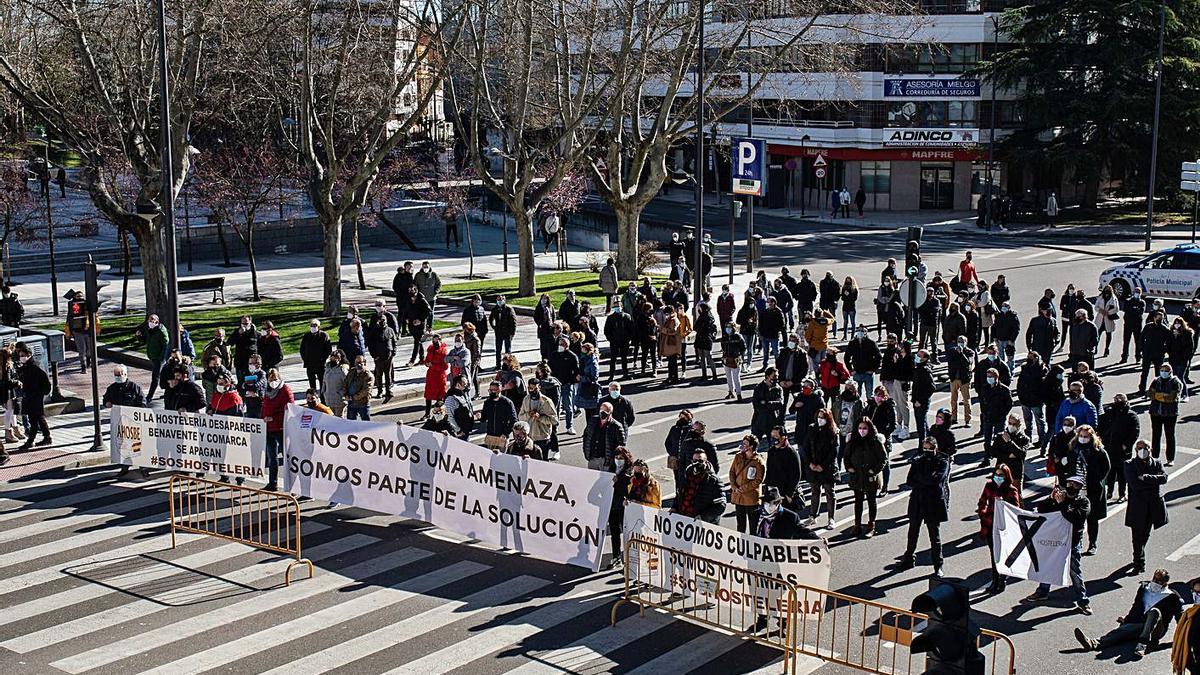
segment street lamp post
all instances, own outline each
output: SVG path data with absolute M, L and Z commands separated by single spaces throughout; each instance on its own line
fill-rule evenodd
M 158 0 L 159 81 L 161 141 L 162 145 L 160 202 L 162 211 L 168 292 L 167 323 L 169 334 L 169 348 L 179 348 L 179 327 L 177 261 L 174 215 L 174 183 L 172 138 L 169 90 L 165 0 Z
M 187 258 L 187 268 L 189 272 L 193 271 L 193 254 L 190 221 L 190 210 L 189 206 L 190 186 L 192 178 L 191 166 L 196 156 L 200 154 L 200 151 L 189 144 L 185 146 L 185 151 L 188 157 L 188 173 L 185 178 L 183 191 L 184 201 L 184 217 Z M 283 220 L 281 212 L 280 220 Z M 282 200 L 280 207 L 282 210 Z
M 705 163 L 704 139 L 705 61 L 705 36 L 706 4 L 701 2 L 698 19 L 698 54 L 696 70 L 696 88 L 694 97 L 696 101 L 695 138 L 695 188 L 696 222 L 693 278 L 694 292 L 693 298 L 695 303 L 699 303 L 703 294 L 703 245 L 704 231 L 703 194 Z
M 1162 0 L 1160 7 L 1160 16 L 1155 77 L 1155 98 L 1152 139 L 1151 160 L 1147 200 L 1147 217 L 1144 247 L 1145 251 L 1150 251 L 1152 246 L 1152 231 L 1154 211 L 1154 196 L 1156 188 L 1156 179 L 1161 103 L 1162 78 L 1164 65 L 1163 61 L 1165 25 L 1166 0 Z
M 985 211 L 985 224 L 987 231 L 991 230 L 994 218 L 993 179 L 992 175 L 996 127 L 996 110 L 997 106 L 995 77 L 994 72 L 991 85 L 990 126 L 986 168 L 985 172 L 987 185 Z M 993 26 L 993 61 L 997 58 L 998 46 L 999 20 L 994 15 L 990 17 Z
M 809 134 L 804 134 L 800 140 L 801 155 L 800 162 L 800 202 L 801 218 L 805 217 L 806 213 L 806 193 L 805 189 L 806 173 L 805 159 L 806 159 L 805 143 L 811 138 Z
M 45 202 L 47 232 L 49 247 L 50 277 L 53 315 L 58 316 L 60 311 L 57 278 L 55 241 L 50 192 L 50 160 L 49 151 L 50 139 L 48 131 L 44 131 L 42 136 L 43 144 L 43 168 L 44 174 L 39 178 Z

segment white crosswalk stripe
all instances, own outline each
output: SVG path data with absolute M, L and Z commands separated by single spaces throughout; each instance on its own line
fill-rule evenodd
M 156 600 L 140 600 L 73 620 L 0 643 L 1 647 L 20 653 L 26 653 L 68 640 L 75 639 L 105 628 L 170 609 L 160 595 Z M 216 593 L 219 589 L 234 584 L 252 584 L 282 572 L 281 563 L 255 566 L 235 571 L 209 583 L 195 584 L 176 592 L 180 594 L 167 599 L 173 603 L 194 601 Z M 307 551 L 307 555 L 314 560 L 344 553 L 371 544 L 375 539 L 364 535 L 352 535 L 313 547 Z
M 9 510 L 0 512 L 0 522 L 6 522 L 13 519 L 36 514 L 46 516 L 50 510 L 75 507 L 84 502 L 120 495 L 128 492 L 129 487 L 120 485 L 110 484 L 79 492 L 73 492 L 48 500 L 38 500 L 21 504 Z
M 125 538 L 139 531 L 159 528 L 165 524 L 166 518 L 162 513 L 147 516 L 122 525 L 113 525 L 76 535 L 0 555 L 0 569 L 81 548 L 90 547 L 107 541 Z
M 431 557 L 433 552 L 415 548 L 406 548 L 350 566 L 337 573 L 321 572 L 312 580 L 292 587 L 283 587 L 173 624 L 166 629 L 141 633 L 126 639 L 54 662 L 51 666 L 70 673 L 81 673 L 203 633 L 254 616 L 355 583 L 363 579 Z M 475 567 L 458 568 L 474 574 Z M 445 569 L 439 578 L 446 578 Z M 453 572 L 449 578 L 455 581 Z
M 445 602 L 437 607 L 342 643 L 332 648 L 321 651 L 267 672 L 261 675 L 284 675 L 288 673 L 307 673 L 326 672 L 422 635 L 434 627 L 441 627 L 467 618 L 476 611 L 468 608 L 487 608 L 502 604 L 548 585 L 549 581 L 527 576 L 521 576 L 494 587 L 470 595 L 459 600 Z M 174 671 L 164 671 L 163 675 L 173 675 Z
M 0 543 L 33 537 L 50 532 L 102 523 L 106 521 L 119 519 L 123 514 L 152 506 L 166 506 L 166 497 L 161 494 L 149 494 L 103 507 L 95 511 L 63 516 L 58 518 L 44 518 L 32 524 L 0 531 Z
M 644 617 L 633 617 L 578 640 L 562 648 L 530 655 L 533 660 L 509 672 L 509 675 L 533 675 L 583 671 L 600 672 L 611 670 L 612 662 L 606 659 L 607 655 L 645 637 L 675 621 L 672 616 L 659 611 L 648 611 Z
M 400 582 L 389 587 L 368 593 L 271 628 L 259 634 L 253 634 L 145 672 L 143 675 L 184 675 L 203 672 L 260 652 L 263 645 L 272 642 L 291 641 L 363 615 L 393 606 L 420 594 L 488 569 L 486 565 L 464 561 L 427 575 Z M 510 592 L 513 586 L 536 584 L 540 586 L 549 582 L 527 576 L 528 581 L 522 584 L 516 580 L 507 582 L 500 588 Z M 445 625 L 440 622 L 423 622 L 421 633 Z M 315 672 L 307 669 L 294 669 L 290 672 Z M 397 625 L 388 626 L 389 634 Z

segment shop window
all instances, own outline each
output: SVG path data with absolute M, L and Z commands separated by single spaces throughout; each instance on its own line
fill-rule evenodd
M 869 194 L 890 194 L 891 190 L 890 181 L 890 161 L 880 161 L 876 162 L 864 161 L 861 165 L 861 184 L 865 192 Z

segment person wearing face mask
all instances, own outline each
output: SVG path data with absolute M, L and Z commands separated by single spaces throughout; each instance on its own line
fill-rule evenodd
M 257 354 L 249 358 L 244 375 L 239 378 L 237 386 L 239 392 L 246 405 L 246 416 L 254 418 L 261 418 L 261 401 L 266 392 L 267 383 L 260 358 Z
M 616 449 L 616 470 L 612 479 L 613 487 L 613 494 L 608 523 L 608 528 L 611 540 L 611 555 L 609 569 L 618 569 L 623 565 L 621 544 L 625 506 L 631 499 L 630 491 L 635 475 L 635 461 L 626 447 L 622 446 Z
M 537 328 L 537 336 L 541 345 L 541 355 L 543 360 L 547 360 L 557 343 L 551 340 L 554 333 L 554 327 L 557 320 L 557 315 L 548 294 L 543 293 L 534 309 L 534 321 Z
M 1026 331 L 1025 343 L 1028 351 L 1038 353 L 1043 364 L 1049 364 L 1052 360 L 1052 355 L 1058 343 L 1060 332 L 1059 326 L 1053 315 L 1053 305 L 1049 307 L 1040 308 L 1038 314 L 1030 321 Z
M 340 350 L 334 350 L 327 359 L 321 382 L 321 398 L 331 409 L 335 415 L 341 418 L 346 407 L 347 387 L 350 371 L 350 367 L 343 354 Z
M 460 325 L 464 326 L 468 324 L 474 326 L 475 332 L 481 343 L 486 337 L 489 326 L 489 317 L 482 305 L 482 297 L 478 294 L 472 295 L 468 304 L 464 307 L 460 320 Z
M 599 273 L 598 284 L 606 300 L 605 311 L 606 314 L 610 312 L 614 304 L 614 298 L 619 292 L 619 278 L 618 271 L 613 258 L 609 256 Z
M 421 363 L 427 367 L 424 385 L 425 411 L 421 421 L 428 419 L 433 402 L 445 400 L 448 383 L 450 349 L 442 340 L 440 334 L 434 333 L 431 337 L 431 343 L 427 349 L 425 357 Z M 461 349 L 463 356 L 466 349 Z M 466 371 L 463 369 L 456 375 Z
M 582 444 L 584 455 L 588 462 L 588 469 L 611 472 L 615 471 L 615 456 L 617 448 L 626 445 L 626 431 L 623 425 L 612 418 L 612 405 L 606 402 L 600 405 L 597 414 L 589 420 L 583 434 Z
M 983 453 L 980 467 L 987 467 L 994 456 L 992 450 L 993 438 L 1005 430 L 1006 420 L 1013 406 L 1012 392 L 1003 381 L 997 368 L 989 368 L 982 384 L 978 389 L 983 446 Z M 997 362 L 1000 367 L 1004 365 Z
M 129 379 L 127 368 L 124 364 L 116 364 L 113 368 L 113 379 L 104 392 L 102 403 L 107 410 L 115 406 L 146 408 L 146 403 L 142 389 L 137 383 Z
M 830 348 L 824 353 L 824 357 L 815 371 L 821 389 L 827 401 L 832 402 L 841 390 L 843 384 L 852 378 L 846 366 L 839 360 L 839 351 L 835 348 Z
M 1168 364 L 1164 364 L 1159 375 L 1150 383 L 1147 395 L 1150 400 L 1149 412 L 1152 431 L 1152 454 L 1157 459 L 1160 455 L 1162 437 L 1166 436 L 1166 468 L 1173 465 L 1176 453 L 1175 429 L 1179 413 L 1179 403 L 1184 387 L 1183 383 L 1174 375 L 1172 367 Z
M 1030 444 L 1029 436 L 1023 427 L 1021 417 L 1015 413 L 1010 413 L 1005 419 L 1003 429 L 993 438 L 992 455 L 997 463 L 1004 464 L 1009 468 L 1012 479 L 1019 489 L 1023 486 L 1024 476 L 1023 468 Z
M 397 303 L 397 315 L 399 326 L 398 332 L 402 336 L 406 336 L 408 332 L 407 322 L 404 320 L 407 314 L 407 309 L 411 296 L 411 290 L 414 285 L 413 265 L 409 260 L 398 268 L 392 282 L 392 291 Z
M 1110 467 L 1106 480 L 1107 489 L 1106 500 L 1112 501 L 1115 489 L 1118 494 L 1117 503 L 1125 501 L 1126 487 L 1124 465 L 1131 456 L 1140 434 L 1140 425 L 1137 414 L 1130 409 L 1125 394 L 1118 393 L 1114 400 L 1098 418 L 1098 433 L 1108 454 Z
M 667 466 L 675 475 L 677 491 L 682 483 L 683 473 L 690 461 L 690 456 L 685 456 L 681 448 L 681 444 L 684 435 L 691 427 L 693 416 L 691 410 L 685 409 L 679 412 L 677 420 L 668 431 L 664 443 L 664 447 L 667 457 Z
M 294 395 L 291 389 L 284 381 L 279 371 L 275 368 L 270 368 L 266 376 L 266 392 L 262 400 L 262 417 L 267 427 L 266 463 L 269 475 L 267 490 L 274 491 L 277 487 L 278 468 L 283 456 L 283 425 L 288 404 L 294 403 Z
M 333 348 L 329 335 L 321 329 L 321 324 L 317 318 L 310 321 L 308 330 L 301 338 L 299 349 L 302 363 L 305 370 L 310 388 L 316 388 L 320 385 L 326 362 Z
M 775 360 L 775 366 L 783 393 L 783 402 L 786 410 L 790 398 L 800 395 L 802 384 L 808 373 L 808 359 L 801 349 L 798 336 L 790 333 L 787 337 L 787 342 Z
M 718 525 L 726 507 L 726 501 L 719 481 L 712 466 L 702 451 L 697 450 L 691 457 L 691 462 L 685 471 L 683 481 L 679 488 L 671 512 L 687 517 L 697 518 L 711 524 Z
M 498 369 L 502 355 L 512 351 L 512 339 L 515 335 L 517 327 L 517 319 L 514 309 L 508 305 L 504 295 L 498 295 L 488 317 L 487 323 L 495 333 L 496 355 L 496 368 Z
M 1099 524 L 1108 515 L 1106 494 L 1108 489 L 1107 480 L 1111 469 L 1109 456 L 1094 428 L 1088 425 L 1078 425 L 1076 429 L 1076 435 L 1073 442 L 1077 447 L 1076 454 L 1082 457 L 1081 466 L 1086 479 L 1085 492 L 1091 506 L 1087 520 L 1088 547 L 1083 554 L 1088 556 L 1096 554 L 1098 544 Z
M 1091 616 L 1092 612 L 1081 570 L 1081 544 L 1090 504 L 1083 490 L 1085 483 L 1085 477 L 1078 475 L 1073 475 L 1067 479 L 1065 488 L 1055 487 L 1048 498 L 1038 503 L 1035 510 L 1041 513 L 1060 513 L 1072 526 L 1072 548 L 1069 559 L 1069 575 L 1072 589 L 1076 598 L 1074 609 L 1083 614 Z M 1051 584 L 1041 583 L 1033 593 L 1021 600 L 1022 604 L 1036 604 L 1048 600 Z
M 208 403 L 207 410 L 208 414 L 243 417 L 245 414 L 245 405 L 233 382 L 232 378 L 228 376 L 223 376 L 218 379 L 215 391 Z
M 1089 319 L 1087 310 L 1081 308 L 1075 311 L 1073 320 L 1068 331 L 1069 339 L 1068 363 L 1073 368 L 1078 362 L 1085 362 L 1093 370 L 1095 366 L 1095 357 L 1099 344 L 1099 333 L 1095 324 Z M 1082 302 L 1087 303 L 1086 299 Z
M 1014 369 L 1015 345 L 1020 334 L 1021 324 L 1019 316 L 1008 303 L 1004 303 L 995 318 L 992 336 L 995 340 L 997 350 L 1010 372 Z
M 942 338 L 947 351 L 958 343 L 960 337 L 968 337 L 968 330 L 966 318 L 962 312 L 958 302 L 950 302 L 947 309 L 945 317 L 942 321 Z
M 702 380 L 717 379 L 717 370 L 712 359 L 712 352 L 718 336 L 718 328 L 716 320 L 707 302 L 697 304 L 697 315 L 694 325 L 694 345 L 697 363 L 700 370 Z
M 449 348 L 446 360 L 449 367 L 448 383 L 461 374 L 470 378 L 473 371 L 474 361 L 473 356 L 467 345 L 467 330 L 455 334 Z
M 759 508 L 760 490 L 766 469 L 765 463 L 757 451 L 758 439 L 752 435 L 745 435 L 742 440 L 739 451 L 732 460 L 729 471 L 730 500 L 735 506 L 737 531 L 743 533 L 757 531 Z
M 1146 391 L 1147 378 L 1152 367 L 1156 378 L 1160 373 L 1167 356 L 1172 335 L 1170 331 L 1165 324 L 1165 315 L 1160 309 L 1150 312 L 1149 318 L 1141 332 L 1141 373 L 1139 382 L 1138 395 L 1144 395 Z
M 498 451 L 503 449 L 512 430 L 513 425 L 517 420 L 517 411 L 512 401 L 507 397 L 501 395 L 499 381 L 494 381 L 489 384 L 487 399 L 483 402 L 480 417 L 485 436 L 483 440 L 484 447 Z
M 446 412 L 445 406 L 440 402 L 436 402 L 431 411 L 430 417 L 421 424 L 421 429 L 447 435 L 453 434 L 454 430 L 453 426 Z
M 927 293 L 926 299 L 917 309 L 917 314 L 919 325 L 919 347 L 929 349 L 933 361 L 938 362 L 938 343 L 941 324 L 943 320 L 943 305 L 940 298 L 932 293 Z
M 659 323 L 655 316 L 654 305 L 650 302 L 643 302 L 635 320 L 636 324 L 637 348 L 640 353 L 640 369 L 642 375 L 646 375 L 648 370 L 651 377 L 657 378 L 659 330 Z
M 383 397 L 385 403 L 392 398 L 393 374 L 393 363 L 398 344 L 398 334 L 388 319 L 381 317 L 378 311 L 371 320 L 366 331 L 365 340 L 367 348 L 373 362 L 373 373 L 376 389 L 376 397 Z
M 980 519 L 980 536 L 988 547 L 991 564 L 992 581 L 985 592 L 992 595 L 1002 593 L 1005 589 L 1007 581 L 1006 577 L 998 572 L 995 562 L 993 534 L 994 516 L 998 502 L 1005 502 L 1021 508 L 1020 490 L 1014 483 L 1010 468 L 1005 464 L 998 464 L 989 475 L 977 504 L 977 513 Z
M 741 367 L 746 350 L 746 341 L 733 323 L 726 323 L 720 340 L 722 360 L 727 386 L 727 393 L 725 400 L 733 399 L 736 395 L 737 400 L 742 400 Z
M 636 337 L 636 326 L 632 317 L 623 311 L 619 305 L 614 305 L 606 318 L 604 328 L 604 334 L 609 346 L 609 358 L 608 379 L 612 380 L 616 379 L 618 361 L 621 369 L 620 379 L 629 379 L 629 362 L 631 347 Z
M 821 363 L 825 362 L 830 345 L 830 334 L 834 327 L 834 319 L 831 313 L 823 309 L 817 311 L 807 323 L 803 332 L 803 338 L 808 347 L 810 372 L 817 372 Z
M 1183 599 L 1169 587 L 1170 575 L 1166 569 L 1156 569 L 1150 580 L 1140 582 L 1129 610 L 1125 615 L 1117 618 L 1118 627 L 1098 639 L 1091 638 L 1080 628 L 1074 628 L 1074 636 L 1087 652 L 1096 651 L 1135 641 L 1134 656 L 1140 659 L 1166 635 L 1172 621 L 1180 619 L 1183 608 Z
M 927 435 L 936 441 L 939 452 L 947 456 L 953 464 L 957 449 L 957 439 L 952 429 L 951 412 L 945 408 L 941 408 L 935 413 L 934 422 L 930 427 Z
M 45 397 L 51 393 L 51 383 L 46 373 L 32 357 L 32 353 L 24 343 L 17 342 L 13 350 L 17 360 L 16 377 L 21 403 L 21 412 L 26 416 L 30 430 L 21 450 L 27 450 L 34 446 L 34 439 L 40 430 L 44 438 L 38 445 L 43 446 L 51 444 L 49 428 L 46 420 L 44 404 Z
M 575 295 L 574 290 L 567 290 L 565 296 L 558 309 L 558 320 L 565 322 L 569 325 L 573 325 L 580 312 L 580 304 Z
M 356 313 L 348 313 L 347 319 L 339 327 L 338 346 L 352 362 L 356 357 L 366 353 L 365 333 L 363 329 L 364 324 Z
M 371 390 L 374 380 L 372 373 L 366 367 L 365 357 L 361 355 L 354 359 L 354 364 L 350 371 L 346 381 L 347 415 L 348 419 L 360 419 L 364 421 L 370 421 L 370 408 Z
M 847 276 L 842 284 L 839 297 L 842 303 L 843 333 L 843 339 L 848 339 L 855 330 L 857 325 L 856 318 L 856 304 L 859 297 L 859 290 L 856 280 L 851 276 Z
M 413 341 L 413 345 L 409 360 L 404 367 L 411 367 L 422 360 L 422 345 L 426 331 L 426 327 L 432 319 L 432 309 L 428 300 L 419 291 L 415 285 L 409 288 L 409 299 L 405 306 L 404 322 Z M 353 353 L 345 348 L 345 340 L 339 340 L 339 345 L 346 353 L 348 358 L 353 358 Z
M 530 435 L 530 425 L 523 421 L 518 421 L 513 426 L 511 436 L 505 445 L 504 454 L 512 455 L 528 459 L 543 460 L 544 457 L 540 448 L 533 440 Z
M 1188 401 L 1188 386 L 1191 382 L 1189 374 L 1191 361 L 1194 355 L 1196 347 L 1196 337 L 1192 328 L 1182 318 L 1178 318 L 1173 322 L 1167 353 L 1167 362 L 1171 365 L 1172 371 L 1184 385 L 1181 392 L 1181 401 Z
M 326 414 L 332 414 L 332 409 L 327 406 L 320 401 L 318 389 L 310 388 L 306 392 L 306 397 L 304 407 Z
M 908 476 L 908 482 L 912 489 L 909 496 L 907 511 L 909 522 L 907 537 L 907 547 L 895 567 L 900 571 L 914 568 L 916 547 L 922 523 L 926 527 L 929 537 L 934 576 L 940 578 L 944 576 L 940 529 L 940 524 L 948 520 L 949 498 L 949 477 L 950 467 L 948 458 L 939 452 L 936 441 L 929 437 L 921 444 L 922 451 L 912 462 Z
M 929 411 L 932 397 L 936 390 L 936 386 L 933 376 L 928 351 L 921 350 L 912 356 L 914 361 L 912 387 L 910 393 L 910 404 L 913 409 L 913 415 L 917 433 L 918 443 L 923 442 L 928 433 L 928 427 Z
M 436 300 L 442 286 L 442 282 L 437 272 L 433 271 L 428 261 L 423 261 L 419 270 L 414 276 L 414 283 L 415 287 L 424 300 L 428 303 L 429 312 L 426 318 L 424 329 L 428 331 L 432 330 L 432 320 L 433 312 L 436 306 Z
M 217 380 L 222 375 L 228 375 L 232 380 L 233 376 L 227 369 L 219 356 L 213 355 L 207 361 L 206 366 L 201 374 L 201 382 L 205 396 L 205 401 L 210 400 L 215 390 Z
M 662 505 L 661 488 L 659 482 L 652 474 L 645 460 L 637 459 L 633 461 L 633 473 L 629 485 L 627 500 L 660 509 Z
M 451 380 L 443 406 L 446 416 L 446 420 L 451 428 L 450 433 L 462 440 L 467 440 L 474 429 L 475 417 L 473 406 L 469 395 L 470 385 L 465 376 L 460 376 Z
M 1025 425 L 1031 437 L 1036 427 L 1039 450 L 1044 454 L 1048 439 L 1045 411 L 1044 385 L 1048 371 L 1039 354 L 1032 351 L 1027 354 L 1017 378 L 1016 394 L 1021 406 Z
M 844 457 L 849 486 L 854 494 L 855 524 L 852 533 L 855 536 L 873 537 L 876 531 L 877 496 L 882 486 L 882 472 L 888 460 L 883 437 L 876 430 L 871 420 L 865 417 L 859 423 L 855 433 L 851 435 L 846 445 Z M 864 499 L 868 507 L 868 523 L 865 530 L 862 525 L 862 513 Z
M 1072 417 L 1068 416 L 1064 419 L 1062 428 L 1050 440 L 1046 469 L 1049 474 L 1056 476 L 1056 485 L 1064 487 L 1068 478 L 1074 475 L 1083 473 L 1086 469 L 1081 447 L 1075 441 L 1076 420 Z
M 604 393 L 604 400 L 612 406 L 613 410 L 613 419 L 621 423 L 627 429 L 631 427 L 634 423 L 636 418 L 633 405 L 629 398 L 622 396 L 622 388 L 619 382 L 611 382 Z
M 760 438 L 766 437 L 772 428 L 783 423 L 784 415 L 783 392 L 778 383 L 777 371 L 773 367 L 766 370 L 762 381 L 755 386 L 752 399 L 753 409 L 751 424 L 751 433 Z
M 558 414 L 553 402 L 547 397 L 542 395 L 539 383 L 535 380 L 529 383 L 528 394 L 523 401 L 518 412 L 518 419 L 527 425 L 527 433 L 539 450 L 539 459 L 558 459 L 556 435 L 558 424 Z
M 146 401 L 152 401 L 159 384 L 168 353 L 169 336 L 166 327 L 161 324 L 157 314 L 150 314 L 145 322 L 135 330 L 135 338 L 145 344 L 146 356 L 150 363 L 151 379 L 147 394 Z
M 1105 285 L 1100 290 L 1100 294 L 1094 303 L 1095 315 L 1094 322 L 1099 333 L 1103 333 L 1105 345 L 1103 356 L 1107 357 L 1110 353 L 1113 335 L 1116 330 L 1116 323 L 1120 313 L 1120 305 L 1110 285 Z
M 1098 425 L 1098 418 L 1095 406 L 1084 395 L 1084 387 L 1082 382 L 1077 381 L 1070 383 L 1068 397 L 1062 401 L 1056 414 L 1054 427 L 1056 431 L 1061 430 L 1066 417 L 1073 417 L 1078 425 L 1086 424 L 1092 426 Z
M 889 458 L 884 464 L 882 471 L 882 482 L 879 493 L 880 497 L 886 495 L 890 484 L 890 454 L 892 447 L 891 437 L 897 426 L 897 409 L 896 402 L 889 396 L 889 392 L 882 385 L 876 387 L 872 395 L 867 401 L 863 411 L 863 418 L 868 419 L 873 423 L 875 431 L 884 439 L 884 449 Z
M 663 319 L 658 330 L 658 354 L 667 360 L 668 368 L 668 377 L 665 384 L 674 384 L 679 382 L 679 364 L 682 353 L 682 337 L 681 324 L 677 313 L 674 308 L 669 306 L 664 310 Z
M 1124 363 L 1128 361 L 1130 350 L 1130 342 L 1133 342 L 1134 363 L 1140 362 L 1141 344 L 1141 332 L 1147 305 L 1142 295 L 1141 288 L 1135 288 L 1129 296 L 1120 301 L 1120 310 L 1123 314 L 1124 320 L 1121 357 L 1119 363 Z
M 838 428 L 831 411 L 823 408 L 818 414 L 807 435 L 808 441 L 802 466 L 801 476 L 808 481 L 812 489 L 813 501 L 812 515 L 814 520 L 821 513 L 822 496 L 827 505 L 827 518 L 825 527 L 832 530 L 835 517 L 836 505 L 834 490 L 838 475 L 839 437 Z
M 969 347 L 965 337 L 961 337 L 948 345 L 946 354 L 947 362 L 947 374 L 950 381 L 951 395 L 950 400 L 951 424 L 958 424 L 958 413 L 960 400 L 962 405 L 963 419 L 966 426 L 971 426 L 971 396 L 970 385 L 972 381 L 972 371 L 975 354 Z
M 793 331 L 795 327 L 795 299 L 789 287 L 784 283 L 782 279 L 778 278 L 772 284 L 770 292 L 771 297 L 775 298 L 778 307 L 782 313 L 785 321 L 785 331 Z
M 1168 513 L 1161 487 L 1167 482 L 1167 475 L 1160 461 L 1151 456 L 1150 445 L 1144 440 L 1138 440 L 1132 457 L 1121 466 L 1129 492 L 1129 499 L 1124 522 L 1131 532 L 1133 559 L 1133 574 L 1139 574 L 1145 571 L 1145 551 L 1152 530 L 1165 526 L 1168 522 Z
M 780 425 L 771 429 L 770 434 L 764 442 L 768 443 L 765 465 L 766 475 L 762 484 L 764 488 L 774 488 L 783 495 L 789 508 L 798 512 L 806 508 L 801 482 L 803 475 L 800 454 L 797 448 L 789 443 L 784 427 Z
M 229 342 L 233 350 L 233 361 L 235 374 L 240 378 L 244 377 L 248 369 L 250 357 L 258 354 L 260 333 L 252 321 L 251 316 L 242 316 L 237 327 L 230 336 Z
M 860 327 L 854 331 L 854 337 L 850 340 L 845 349 L 845 363 L 849 370 L 860 391 L 866 392 L 873 391 L 875 384 L 875 378 L 883 363 L 883 356 L 876 342 L 867 335 L 865 328 Z

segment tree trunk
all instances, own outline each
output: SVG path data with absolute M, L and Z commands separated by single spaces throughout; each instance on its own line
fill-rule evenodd
M 123 262 L 123 271 L 121 305 L 120 312 L 122 315 L 127 313 L 128 291 L 129 280 L 131 273 L 132 258 L 129 243 L 129 237 L 128 232 L 122 230 L 121 235 Z
M 322 253 L 324 266 L 323 275 L 323 314 L 328 317 L 338 316 L 342 305 L 341 270 L 342 219 L 340 215 L 321 216 L 321 223 L 323 230 L 323 242 Z
M 1099 175 L 1095 174 L 1089 176 L 1084 183 L 1084 189 L 1080 205 L 1082 209 L 1093 210 L 1097 208 L 1100 190 L 1100 179 Z
M 253 243 L 253 218 L 247 224 L 245 242 L 252 281 L 252 297 L 253 301 L 257 302 L 261 300 L 257 273 L 256 258 Z
M 142 274 L 146 301 L 146 313 L 165 313 L 169 306 L 169 293 L 167 286 L 166 256 L 163 247 L 161 225 L 157 222 L 148 225 L 143 221 L 131 228 L 139 247 L 139 256 L 143 270 Z
M 218 218 L 216 224 L 217 237 L 221 248 L 224 264 L 227 268 L 231 266 L 229 250 L 225 237 L 223 221 L 222 219 Z
M 513 212 L 514 222 L 514 227 L 517 237 L 519 259 L 518 263 L 519 275 L 519 283 L 518 296 L 523 297 L 533 296 L 537 292 L 533 225 L 531 213 L 522 209 L 518 209 Z
M 626 202 L 621 202 L 619 206 L 613 206 L 617 222 L 618 248 L 617 257 L 618 275 L 620 279 L 637 279 L 640 218 L 641 209 Z
M 467 240 L 469 261 L 469 268 L 468 279 L 474 279 L 474 259 L 473 246 L 471 238 L 470 216 L 468 212 L 464 210 L 463 214 L 463 218 L 465 230 L 465 236 Z
M 365 278 L 362 265 L 362 258 L 359 239 L 359 218 L 355 217 L 353 221 L 352 232 L 352 246 L 355 262 L 358 282 L 360 290 L 366 290 Z

